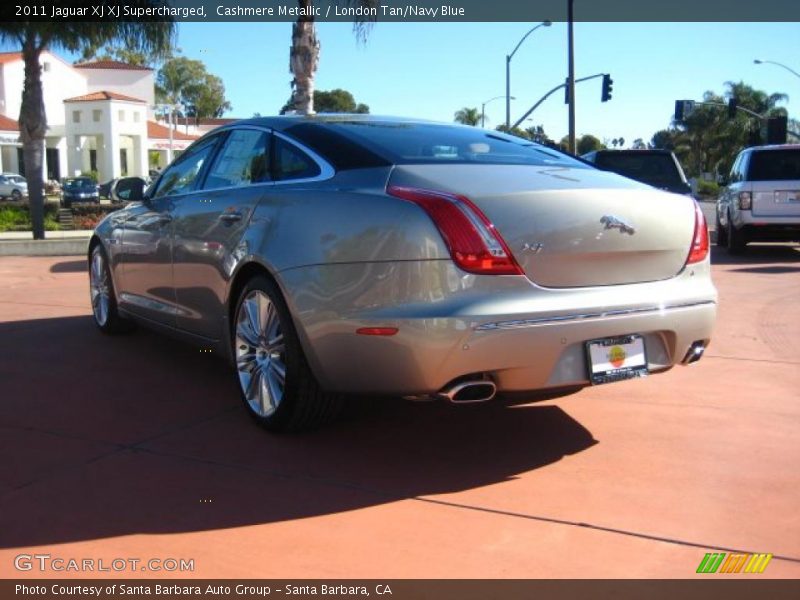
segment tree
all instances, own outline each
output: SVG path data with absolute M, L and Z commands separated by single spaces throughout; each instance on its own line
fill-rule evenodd
M 582 155 L 592 151 L 603 149 L 604 147 L 601 141 L 596 137 L 590 134 L 586 134 L 581 136 L 576 145 L 578 155 Z
M 647 149 L 647 145 L 644 142 L 642 138 L 637 138 L 633 141 L 632 148 L 632 149 L 639 150 Z
M 316 90 L 314 94 L 314 101 L 316 113 L 344 113 L 369 114 L 369 106 L 362 103 L 356 103 L 354 96 L 348 91 L 338 88 L 330 91 Z M 280 112 L 282 114 L 292 110 L 291 100 L 283 106 Z
M 464 107 L 456 112 L 454 115 L 455 122 L 466 125 L 477 126 L 481 120 L 481 111 L 477 108 Z
M 314 82 L 320 56 L 320 44 L 317 38 L 314 15 L 314 0 L 298 0 L 300 14 L 292 29 L 292 43 L 290 51 L 290 73 L 294 76 L 291 83 L 292 93 L 290 104 L 292 110 L 300 114 L 314 114 Z M 354 17 L 354 33 L 359 41 L 365 41 L 371 24 L 375 17 L 370 13 L 380 5 L 379 0 L 346 0 L 346 4 L 356 10 Z
M 160 17 L 144 18 L 134 22 L 114 21 L 91 22 L 55 21 L 27 22 L 0 22 L 0 40 L 20 45 L 24 64 L 24 79 L 19 124 L 28 189 L 33 235 L 34 239 L 44 239 L 44 196 L 43 163 L 47 123 L 43 95 L 40 58 L 42 51 L 48 48 L 59 48 L 76 52 L 90 45 L 98 46 L 119 39 L 127 48 L 149 54 L 166 54 L 171 47 L 175 32 L 175 24 Z M 161 3 L 142 0 L 126 4 L 145 7 Z
M 184 115 L 198 118 L 213 117 L 219 117 L 231 108 L 230 102 L 225 98 L 225 89 L 222 80 L 217 76 L 207 72 L 205 64 L 201 61 L 181 56 L 175 56 L 167 60 L 158 72 L 156 79 L 156 95 L 159 102 L 170 104 L 181 104 L 185 106 Z

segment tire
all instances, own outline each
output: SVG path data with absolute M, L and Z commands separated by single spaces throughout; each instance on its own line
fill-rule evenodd
M 716 215 L 716 245 L 719 247 L 726 247 L 728 241 L 727 230 L 722 225 L 719 216 L 719 212 Z
M 334 418 L 341 407 L 341 396 L 321 390 L 307 363 L 289 311 L 276 284 L 265 276 L 259 275 L 251 278 L 238 297 L 232 325 L 232 342 L 241 396 L 248 413 L 259 425 L 273 432 L 309 430 L 317 427 Z
M 730 213 L 729 212 L 728 219 L 729 226 L 727 230 L 727 250 L 730 255 L 738 255 L 744 252 L 747 242 L 746 238 L 742 232 L 736 229 L 733 223 Z
M 13 189 L 11 193 L 11 199 L 15 201 L 19 201 L 22 197 L 22 193 L 17 189 Z
M 133 329 L 133 323 L 123 318 L 119 315 L 113 283 L 108 265 L 107 257 L 102 245 L 98 244 L 91 250 L 89 266 L 90 298 L 94 322 L 103 333 L 110 334 L 126 333 Z

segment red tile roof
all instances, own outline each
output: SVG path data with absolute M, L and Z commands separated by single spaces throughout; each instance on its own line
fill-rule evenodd
M 74 65 L 75 68 L 84 69 L 105 69 L 120 70 L 143 71 L 153 71 L 148 67 L 128 64 L 120 61 L 110 60 L 101 60 L 97 61 L 75 64 Z
M 4 63 L 14 62 L 22 59 L 22 52 L 2 52 L 0 55 L 0 64 L 6 64 Z
M 140 99 L 113 92 L 104 91 L 100 91 L 81 96 L 65 99 L 64 102 L 76 102 L 95 101 L 114 100 L 143 103 L 147 101 Z
M 148 130 L 148 137 L 152 139 L 169 139 L 169 128 L 152 121 L 148 120 L 147 124 Z M 173 130 L 173 139 L 176 140 L 192 141 L 198 139 L 198 136 L 188 135 L 177 130 Z
M 0 115 L 0 131 L 19 131 L 19 126 L 17 121 L 8 117 Z
M 177 124 L 184 125 L 188 124 L 191 125 L 207 125 L 220 126 L 234 122 L 240 119 L 232 118 L 205 118 L 181 117 L 176 119 Z

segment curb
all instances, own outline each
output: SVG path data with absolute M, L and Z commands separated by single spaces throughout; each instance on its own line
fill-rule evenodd
M 85 238 L 48 239 L 42 240 L 4 240 L 0 241 L 0 256 L 86 256 L 89 238 Z

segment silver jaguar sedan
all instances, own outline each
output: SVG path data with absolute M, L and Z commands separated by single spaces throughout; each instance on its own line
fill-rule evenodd
M 246 408 L 259 423 L 271 430 L 300 430 L 330 419 L 344 394 L 396 395 L 414 399 L 442 398 L 455 403 L 487 402 L 499 392 L 580 388 L 653 374 L 698 360 L 711 339 L 718 298 L 710 277 L 708 230 L 701 211 L 690 197 L 667 193 L 595 168 L 559 152 L 521 139 L 478 128 L 372 116 L 334 115 L 251 119 L 216 129 L 193 144 L 134 202 L 100 222 L 89 245 L 90 286 L 94 320 L 104 333 L 125 332 L 134 321 L 175 334 L 230 358 Z

